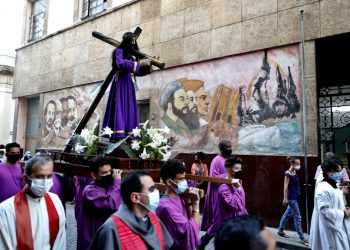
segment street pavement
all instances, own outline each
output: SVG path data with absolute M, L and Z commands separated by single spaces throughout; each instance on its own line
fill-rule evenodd
M 66 205 L 66 240 L 67 238 L 66 245 L 66 249 L 69 250 L 76 250 L 77 233 L 75 216 L 74 213 L 74 204 L 67 202 Z

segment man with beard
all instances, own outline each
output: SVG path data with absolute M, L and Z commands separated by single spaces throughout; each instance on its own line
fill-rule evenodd
M 54 129 L 52 129 L 56 114 L 56 105 L 54 101 L 52 100 L 50 100 L 46 105 L 45 109 L 44 110 L 44 127 L 43 125 L 44 132 L 44 136 L 46 136 Z
M 71 128 L 71 129 L 75 129 L 77 121 L 77 117 L 78 115 L 77 110 L 76 99 L 72 96 L 71 95 L 67 97 L 67 101 L 68 115 L 68 119 L 67 126 Z
M 186 92 L 187 101 L 188 103 L 189 111 L 188 113 L 184 115 L 183 119 L 184 121 L 191 131 L 196 130 L 198 130 L 200 127 L 199 117 L 197 100 L 195 95 L 195 91 L 202 85 L 203 85 L 203 82 L 198 80 L 186 80 L 182 82 L 182 84 Z
M 206 196 L 201 227 L 201 230 L 206 231 L 213 225 L 214 221 L 214 217 L 215 215 L 212 208 L 214 207 L 217 201 L 219 184 L 215 183 L 209 182 Z M 224 166 L 226 159 L 230 157 L 232 153 L 232 149 L 231 142 L 227 140 L 221 140 L 218 146 L 220 154 L 213 158 L 210 166 L 210 170 L 209 177 L 218 177 L 226 173 L 225 166 Z M 199 249 L 204 249 L 211 239 L 213 237 L 207 233 L 201 237 L 201 244 Z
M 82 196 L 82 208 L 79 220 L 80 222 L 77 226 L 78 233 L 77 240 L 77 249 L 86 250 L 98 229 L 113 213 L 117 211 L 122 201 L 120 192 L 121 178 L 122 170 L 112 169 L 109 161 L 107 157 L 95 157 L 92 161 L 92 163 L 89 168 L 91 173 L 91 177 L 95 180 L 91 184 L 87 185 L 84 190 Z
M 22 156 L 20 149 L 20 145 L 15 142 L 11 142 L 13 143 L 9 143 L 5 146 L 6 154 L 6 160 L 4 163 L 0 163 L 0 182 L 2 187 L 0 191 L 0 203 L 16 194 L 18 192 L 26 185 L 22 178 L 22 167 L 18 162 Z
M 183 86 L 180 82 L 182 81 L 180 80 L 174 81 L 166 85 L 162 92 L 160 96 L 160 102 L 159 100 L 160 107 L 164 109 L 164 114 L 162 118 L 163 122 L 176 134 L 181 135 L 191 135 L 190 130 L 183 120 L 184 115 L 188 113 L 189 110 L 186 93 Z

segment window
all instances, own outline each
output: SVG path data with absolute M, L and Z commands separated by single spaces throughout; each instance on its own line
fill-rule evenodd
M 38 131 L 40 123 L 39 104 L 39 97 L 36 97 L 27 99 L 28 100 L 27 121 L 26 127 L 25 142 L 26 140 L 25 147 L 26 149 L 32 151 L 30 152 L 35 152 L 35 151 L 39 137 L 38 136 Z
M 107 0 L 83 0 L 83 18 L 99 13 L 106 9 L 107 4 Z
M 150 109 L 150 104 L 149 100 L 141 100 L 140 102 L 139 100 L 137 104 L 138 108 L 139 122 L 140 124 L 144 124 L 148 119 L 149 121 Z
M 44 32 L 44 28 L 45 10 L 45 0 L 35 0 L 32 4 L 32 11 L 30 19 L 29 39 L 30 40 L 32 40 L 40 37 L 43 36 Z

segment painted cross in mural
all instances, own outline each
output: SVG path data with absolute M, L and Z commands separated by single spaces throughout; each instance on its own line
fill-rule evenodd
M 216 150 L 217 144 L 221 139 L 230 139 L 237 153 L 300 154 L 301 150 L 300 142 L 301 138 L 299 70 L 299 54 L 297 45 L 262 51 L 190 65 L 168 70 L 166 74 L 162 74 L 161 79 L 164 85 L 159 97 L 159 106 L 162 114 L 161 121 L 170 128 L 179 140 L 174 147 L 210 151 Z

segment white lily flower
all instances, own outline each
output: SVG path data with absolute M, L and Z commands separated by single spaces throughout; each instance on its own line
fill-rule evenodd
M 92 136 L 92 132 L 87 129 L 83 129 L 80 134 L 80 135 L 85 141 L 89 141 L 91 136 Z
M 132 149 L 135 150 L 139 150 L 141 141 L 133 140 L 131 146 Z
M 143 127 L 144 131 L 145 130 L 147 129 L 147 125 L 149 121 L 148 119 L 144 124 Z
M 146 144 L 146 146 L 149 146 L 155 149 L 158 147 L 156 143 L 153 141 L 150 143 Z
M 106 135 L 108 135 L 108 137 L 112 137 L 110 136 L 114 133 L 112 129 L 107 126 L 107 127 L 104 128 L 101 134 L 101 136 Z
M 152 128 L 148 128 L 150 129 L 147 129 L 147 134 L 152 138 L 157 134 L 157 130 Z
M 170 146 L 169 145 L 165 145 L 165 146 L 159 148 L 159 150 L 163 150 L 166 151 L 170 149 Z
M 141 131 L 141 128 L 140 130 L 137 126 L 136 128 L 132 130 L 132 134 L 136 137 L 138 136 L 138 137 L 142 136 L 140 135 Z
M 138 155 L 143 159 L 146 159 L 150 157 L 150 155 L 146 152 L 146 148 L 145 147 L 142 153 L 143 154 Z
M 170 157 L 171 156 L 171 152 L 170 151 L 166 151 L 164 154 L 161 150 L 160 152 L 163 157 L 163 161 L 167 161 Z
M 84 149 L 88 146 L 84 146 L 79 143 L 78 142 L 75 146 L 74 151 L 75 149 L 75 152 L 79 154 L 84 152 Z

